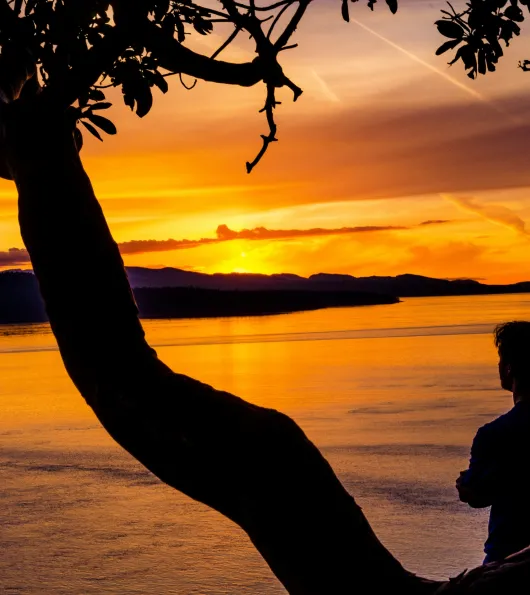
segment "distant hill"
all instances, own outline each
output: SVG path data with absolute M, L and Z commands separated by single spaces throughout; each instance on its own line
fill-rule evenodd
M 487 285 L 474 280 L 455 280 L 439 279 L 409 274 L 392 277 L 381 276 L 357 277 L 346 275 L 319 273 L 306 278 L 292 274 L 278 274 L 270 275 L 232 273 L 211 275 L 172 268 L 152 269 L 129 266 L 127 270 L 132 287 L 192 287 L 221 290 L 298 290 L 321 291 L 363 291 L 394 295 L 401 297 L 417 297 L 459 295 L 471 295 L 530 292 L 530 281 L 509 285 Z
M 172 268 L 156 269 L 129 267 L 127 270 L 142 318 L 172 318 L 257 315 L 290 312 L 340 306 L 352 306 L 397 303 L 399 297 L 414 297 L 519 293 L 530 293 L 530 282 L 507 285 L 486 285 L 473 280 L 447 280 L 407 274 L 394 277 L 358 277 L 320 273 L 306 278 L 291 274 L 264 275 L 252 274 L 215 274 L 211 275 Z M 31 272 L 7 271 L 0 274 L 0 323 L 42 322 L 47 319 L 35 277 Z
M 240 316 L 275 314 L 335 307 L 393 304 L 399 301 L 397 297 L 376 293 L 353 291 L 317 291 L 305 289 L 288 289 L 284 290 L 260 289 L 243 290 L 235 289 L 220 290 L 186 286 L 188 287 L 135 287 L 133 290 L 142 318 L 186 318 Z M 32 273 L 16 271 L 0 273 L 0 324 L 7 324 L 37 322 L 45 322 L 47 318 L 43 302 L 40 295 L 37 280 Z
M 32 273 L 7 271 L 0 274 L 0 323 L 9 323 L 42 322 L 47 320 L 47 317 L 36 279 Z

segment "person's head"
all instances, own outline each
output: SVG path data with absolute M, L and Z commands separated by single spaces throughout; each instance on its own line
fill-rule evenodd
M 511 392 L 517 392 L 526 396 L 530 397 L 530 322 L 526 321 L 514 321 L 501 324 L 496 327 L 494 334 L 495 346 L 497 347 L 499 355 L 499 372 L 502 388 Z

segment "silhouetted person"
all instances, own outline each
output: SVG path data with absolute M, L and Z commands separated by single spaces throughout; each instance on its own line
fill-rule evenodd
M 461 500 L 474 508 L 491 507 L 488 538 L 485 544 L 486 557 L 484 563 L 501 560 L 530 545 L 530 322 L 508 322 L 495 328 L 495 343 L 499 353 L 499 372 L 502 388 L 513 393 L 514 406 L 510 411 L 479 429 L 473 442 L 469 469 L 461 473 L 456 485 Z

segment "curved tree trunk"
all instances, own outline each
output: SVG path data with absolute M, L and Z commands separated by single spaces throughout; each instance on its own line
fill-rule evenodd
M 378 540 L 353 497 L 348 494 L 323 456 L 291 419 L 271 409 L 262 408 L 168 369 L 146 343 L 120 254 L 114 242 L 62 115 L 34 111 L 10 118 L 6 134 L 10 168 L 18 189 L 20 228 L 35 271 L 65 366 L 76 386 L 112 437 L 164 482 L 215 509 L 240 525 L 291 595 L 372 595 L 398 593 L 408 595 L 458 591 L 469 575 L 446 584 L 428 581 L 409 574 Z M 466 593 L 491 593 L 472 589 L 484 574 L 480 568 Z M 518 577 L 528 577 L 528 563 L 518 565 Z M 516 590 L 501 590 L 508 595 L 524 592 Z

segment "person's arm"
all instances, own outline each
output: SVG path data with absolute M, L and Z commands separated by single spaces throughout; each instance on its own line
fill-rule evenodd
M 499 483 L 499 469 L 498 460 L 494 450 L 495 442 L 490 431 L 484 427 L 479 429 L 472 444 L 469 468 L 461 473 L 456 482 L 456 487 L 461 501 L 474 508 L 482 508 L 491 506 L 495 498 L 497 487 Z

